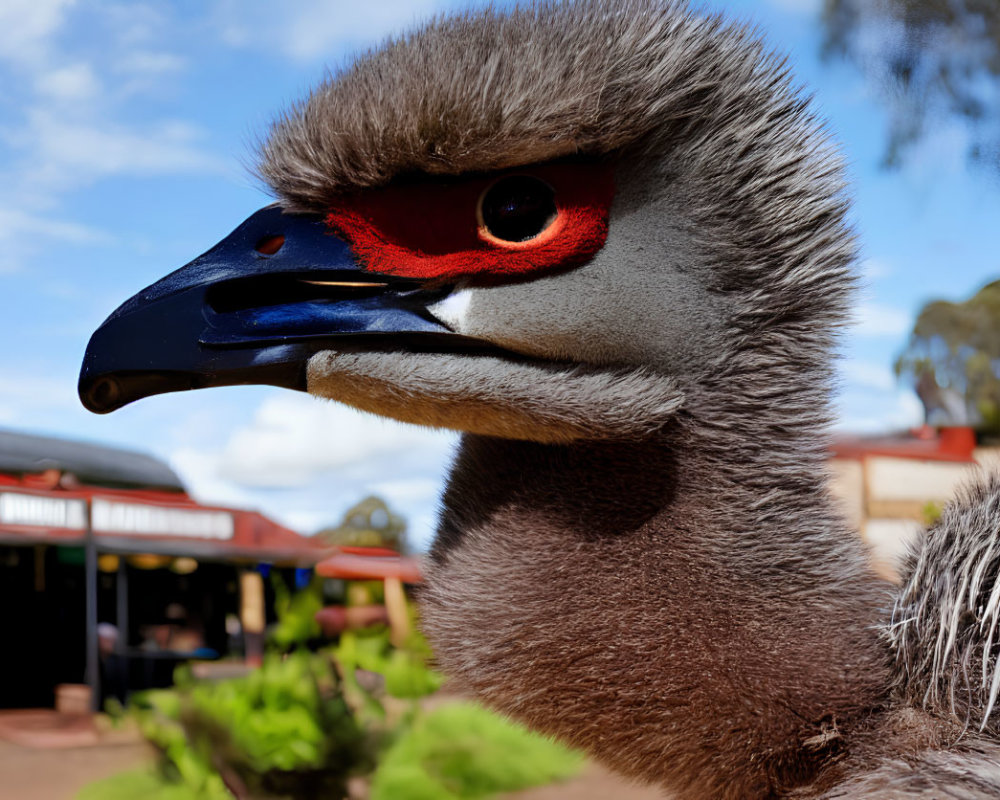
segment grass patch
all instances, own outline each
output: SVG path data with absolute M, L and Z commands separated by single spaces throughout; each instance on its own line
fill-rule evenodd
M 474 800 L 565 779 L 577 773 L 583 764 L 583 756 L 480 707 L 467 703 L 456 703 L 441 707 L 419 718 L 384 754 L 373 777 L 371 800 Z
M 199 794 L 184 784 L 167 782 L 151 769 L 134 769 L 88 784 L 77 794 L 75 800 L 141 800 L 201 800 Z

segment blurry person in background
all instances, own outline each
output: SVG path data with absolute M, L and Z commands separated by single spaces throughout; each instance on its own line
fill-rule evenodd
M 97 627 L 98 646 L 100 677 L 100 708 L 104 708 L 107 701 L 112 698 L 116 699 L 119 703 L 124 704 L 127 698 L 127 662 L 118 649 L 119 631 L 115 625 L 107 622 L 100 622 Z

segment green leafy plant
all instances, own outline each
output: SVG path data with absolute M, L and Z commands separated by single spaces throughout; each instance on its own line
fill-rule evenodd
M 374 744 L 356 721 L 341 692 L 339 676 L 329 656 L 300 650 L 286 656 L 270 652 L 260 668 L 243 677 L 216 682 L 194 682 L 181 675 L 178 688 L 140 694 L 130 713 L 134 715 L 144 736 L 160 750 L 160 774 L 166 784 L 180 784 L 208 800 L 244 795 L 277 797 L 326 798 L 345 797 L 348 777 L 371 770 Z
M 275 595 L 275 609 L 278 620 L 269 635 L 269 643 L 280 650 L 286 651 L 321 636 L 321 629 L 316 619 L 316 613 L 323 607 L 322 586 L 322 579 L 315 576 L 307 587 L 293 594 L 278 573 L 274 572 L 272 579 L 272 584 Z
M 151 769 L 136 769 L 120 773 L 105 779 L 88 784 L 76 795 L 76 800 L 136 800 L 140 798 L 144 800 L 214 800 L 213 795 L 198 792 L 185 784 L 165 781 L 158 771 Z M 231 800 L 232 795 L 227 792 L 223 795 L 215 795 Z
M 582 756 L 478 706 L 468 703 L 454 703 L 443 706 L 416 719 L 406 732 L 385 753 L 373 777 L 371 800 L 474 800 L 567 778 L 576 773 L 584 763 Z
M 443 679 L 430 665 L 431 649 L 414 624 L 402 647 L 393 647 L 386 626 L 343 633 L 337 646 L 315 654 L 296 644 L 313 638 L 313 631 L 303 620 L 321 597 L 317 583 L 295 596 L 276 587 L 281 635 L 272 637 L 273 650 L 265 656 L 262 666 L 242 677 L 213 682 L 195 680 L 187 668 L 177 669 L 174 689 L 150 691 L 137 695 L 127 713 L 161 754 L 156 769 L 131 771 L 90 785 L 77 800 L 230 800 L 234 797 L 344 799 L 350 776 L 373 774 L 372 800 L 447 800 L 484 798 L 491 794 L 545 783 L 573 774 L 582 762 L 579 756 L 489 712 L 466 703 L 452 704 L 424 714 L 419 701 L 440 688 Z M 415 624 L 415 609 L 407 609 Z

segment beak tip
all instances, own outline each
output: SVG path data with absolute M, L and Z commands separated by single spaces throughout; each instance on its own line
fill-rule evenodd
M 95 379 L 81 378 L 78 388 L 79 398 L 86 409 L 97 414 L 106 414 L 116 410 L 128 402 L 122 400 L 122 390 L 120 384 L 115 378 L 108 376 L 102 376 Z

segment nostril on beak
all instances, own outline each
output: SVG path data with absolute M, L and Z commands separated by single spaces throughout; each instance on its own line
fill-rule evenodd
M 92 384 L 86 391 L 86 399 L 88 407 L 93 410 L 104 411 L 118 406 L 121 395 L 121 388 L 119 383 L 116 379 L 109 377 L 102 377 Z
M 255 244 L 254 249 L 259 253 L 263 255 L 273 255 L 279 251 L 285 242 L 285 237 L 282 235 L 273 235 L 263 237 Z

